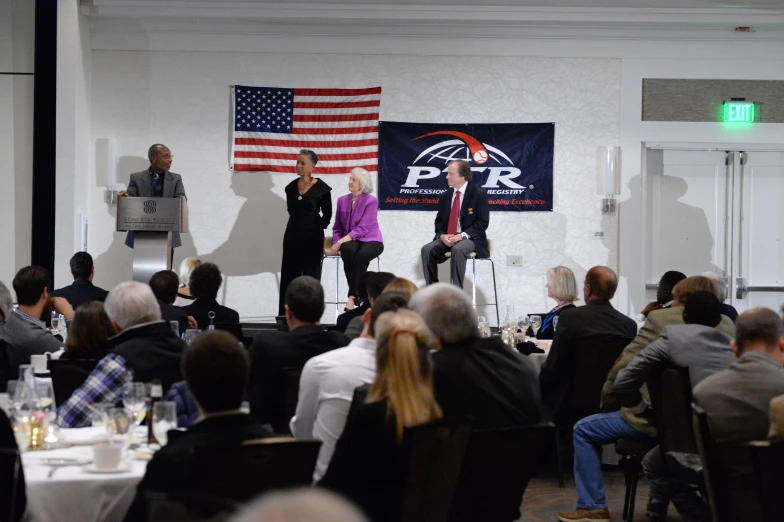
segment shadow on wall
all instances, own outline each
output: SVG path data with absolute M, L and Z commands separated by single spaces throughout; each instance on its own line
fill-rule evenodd
M 649 203 L 647 215 L 642 216 L 643 227 L 651 223 L 650 231 L 645 233 L 646 248 L 648 259 L 643 260 L 649 272 L 652 267 L 658 267 L 661 273 L 643 274 L 642 284 L 656 283 L 665 271 L 676 270 L 690 276 L 709 271 L 722 272 L 712 263 L 712 252 L 714 241 L 706 214 L 703 209 L 679 201 L 688 191 L 688 185 L 684 179 L 672 176 L 660 175 L 651 186 L 658 193 L 644 196 L 641 183 L 641 175 L 636 175 L 629 182 L 630 198 L 619 203 L 619 213 L 640 214 L 642 210 L 642 198 L 646 196 Z M 629 294 L 636 310 L 641 310 L 648 302 L 643 288 L 642 292 L 638 289 L 630 289 Z

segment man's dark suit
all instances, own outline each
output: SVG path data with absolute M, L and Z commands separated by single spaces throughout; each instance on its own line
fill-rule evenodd
M 187 316 L 193 316 L 196 320 L 200 329 L 205 330 L 210 324 L 210 320 L 208 315 L 211 311 L 215 313 L 214 324 L 222 323 L 225 324 L 235 324 L 240 322 L 239 314 L 234 310 L 219 304 L 216 299 L 197 298 L 193 303 L 187 306 L 181 307 L 181 310 L 185 312 Z
M 155 197 L 153 186 L 151 180 L 151 173 L 149 168 L 146 170 L 131 174 L 127 190 L 128 196 L 135 197 Z M 181 175 L 168 171 L 163 172 L 162 198 L 168 198 L 187 197 L 182 180 Z M 179 232 L 172 232 L 172 249 L 181 246 L 181 240 Z M 126 245 L 133 248 L 133 231 L 129 231 L 126 237 Z
M 251 365 L 251 372 L 248 395 L 252 414 L 262 423 L 276 421 L 282 413 L 281 392 L 283 385 L 283 368 L 302 368 L 309 359 L 315 356 L 349 344 L 349 340 L 344 334 L 334 331 L 326 331 L 323 327 L 316 325 L 298 327 L 290 332 L 269 331 L 258 334 L 249 350 Z
M 159 301 L 162 319 L 168 324 L 172 321 L 177 321 L 180 335 L 182 335 L 185 330 L 189 328 L 188 319 L 188 314 L 182 309 Z
M 615 336 L 633 339 L 638 331 L 635 321 L 615 310 L 608 299 L 593 299 L 587 305 L 566 310 L 561 313 L 558 325 L 551 348 L 539 376 L 545 420 L 550 420 L 557 412 L 569 389 L 576 368 L 574 364 L 574 351 L 579 349 L 580 341 L 592 336 Z
M 97 301 L 104 302 L 109 292 L 94 285 L 91 281 L 85 280 L 76 280 L 70 285 L 50 292 L 52 297 L 62 297 L 66 299 L 74 310 L 80 305 L 86 302 L 93 301 Z
M 125 518 L 129 522 L 146 521 L 147 515 L 143 496 L 144 491 L 171 492 L 183 491 L 195 494 L 210 492 L 203 489 L 210 483 L 219 483 L 222 490 L 229 492 L 232 488 L 225 483 L 243 479 L 238 476 L 215 476 L 205 477 L 195 471 L 198 467 L 194 450 L 232 446 L 244 441 L 269 437 L 273 435 L 270 430 L 261 425 L 246 414 L 230 414 L 206 418 L 195 423 L 184 432 L 173 430 L 169 432 L 167 444 L 157 451 L 147 466 L 145 474 L 138 486 L 136 496 Z
M 448 233 L 448 227 L 454 189 L 451 188 L 439 196 L 438 209 L 435 221 L 435 236 L 433 241 L 422 247 L 422 259 L 426 284 L 430 284 L 438 281 L 437 272 L 437 264 L 447 260 L 444 256 L 447 252 L 451 252 L 451 278 L 453 283 L 462 287 L 465 273 L 466 259 L 467 254 L 474 250 L 478 258 L 489 258 L 488 244 L 486 230 L 489 224 L 489 204 L 486 192 L 480 188 L 468 185 L 465 192 L 464 200 L 461 201 L 459 219 L 461 233 L 465 233 L 469 237 L 457 243 L 452 247 L 448 247 L 439 239 L 441 235 Z
M 541 420 L 540 393 L 536 369 L 528 357 L 508 348 L 498 337 L 484 339 L 476 338 L 446 346 L 433 354 L 433 384 L 436 399 L 446 418 L 472 417 L 474 429 L 492 429 L 510 426 L 533 425 Z

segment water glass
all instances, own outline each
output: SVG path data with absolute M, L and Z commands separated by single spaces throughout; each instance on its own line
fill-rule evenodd
M 51 325 L 53 333 L 57 333 L 59 329 L 60 325 L 60 318 L 59 314 L 55 311 L 51 311 Z
M 187 329 L 184 333 L 184 340 L 187 345 L 190 346 L 195 342 L 198 337 L 202 332 L 196 329 Z
M 171 321 L 169 322 L 171 330 L 173 331 L 175 335 L 178 339 L 180 338 L 179 327 L 179 322 L 177 321 Z
M 477 324 L 480 338 L 485 338 L 490 337 L 490 327 L 488 322 L 485 316 L 479 316 Z
M 158 401 L 153 406 L 153 426 L 152 424 L 153 434 L 161 446 L 166 445 L 168 438 L 168 431 L 177 428 L 177 420 L 176 403 L 169 401 Z
M 126 382 L 123 388 L 123 394 L 122 401 L 124 406 L 131 412 L 134 423 L 134 426 L 137 425 L 141 422 L 140 415 L 144 410 L 145 403 L 147 396 L 145 383 L 135 382 Z
M 110 409 L 114 407 L 113 403 L 105 402 L 99 402 L 94 404 L 90 412 L 90 415 L 93 427 L 106 427 L 108 414 Z
M 541 321 L 541 316 L 537 315 L 531 315 L 530 318 L 531 327 L 533 331 L 535 337 L 540 329 L 542 320 Z

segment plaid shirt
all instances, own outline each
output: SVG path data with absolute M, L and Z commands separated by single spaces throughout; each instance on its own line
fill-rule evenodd
M 100 402 L 116 403 L 122 397 L 122 389 L 125 383 L 133 380 L 133 373 L 127 366 L 127 362 L 124 357 L 116 354 L 109 354 L 100 360 L 98 364 L 82 385 L 76 390 L 66 402 L 62 403 L 58 409 L 58 422 L 61 427 L 72 428 L 83 427 L 91 424 L 90 405 Z

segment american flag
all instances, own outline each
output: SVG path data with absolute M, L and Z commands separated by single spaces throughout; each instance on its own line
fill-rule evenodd
M 233 170 L 296 173 L 295 167 L 300 149 L 313 149 L 319 158 L 314 174 L 348 174 L 353 167 L 361 167 L 371 172 L 377 171 L 378 139 L 378 123 L 381 91 L 380 87 L 360 89 L 291 89 L 271 87 L 250 87 L 236 85 L 233 89 L 233 132 L 231 162 Z

